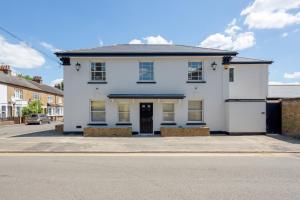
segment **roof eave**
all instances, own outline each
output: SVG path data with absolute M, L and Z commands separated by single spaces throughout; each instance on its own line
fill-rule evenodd
M 256 61 L 252 62 L 237 62 L 239 61 L 236 62 L 232 61 L 234 62 L 230 62 L 230 64 L 271 64 L 274 62 L 272 61 L 258 61 L 254 62 Z
M 134 52 L 122 53 L 117 52 L 115 53 L 103 53 L 83 52 L 57 52 L 54 54 L 58 57 L 129 57 L 148 56 L 235 56 L 239 53 L 235 52 L 202 52 L 204 53 L 198 52 L 161 52 L 147 53 L 132 53 Z

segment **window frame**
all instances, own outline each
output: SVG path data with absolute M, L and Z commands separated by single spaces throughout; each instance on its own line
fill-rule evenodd
M 130 109 L 130 104 L 129 103 L 125 103 L 121 102 L 123 103 L 118 103 L 117 107 L 118 105 L 118 123 L 130 123 L 131 122 Z M 123 113 L 128 113 L 129 117 L 128 121 L 121 121 L 120 118 L 120 114 Z M 120 111 L 120 105 L 124 105 L 128 106 L 128 111 Z
M 204 61 L 189 61 L 188 64 L 187 77 L 187 81 L 189 82 L 193 82 L 204 81 Z M 192 75 L 190 80 L 189 74 L 193 72 L 191 71 L 190 70 L 191 67 L 189 66 L 193 63 L 201 63 L 201 79 L 199 79 L 199 75 L 198 74 L 198 78 L 195 80 L 192 79 L 193 76 Z
M 154 70 L 154 62 L 148 61 L 142 61 L 144 62 L 139 62 L 139 79 L 138 77 L 139 82 L 151 82 L 155 81 Z M 144 63 L 151 64 L 152 70 L 150 71 L 151 73 L 152 79 L 147 80 L 143 79 L 143 78 L 141 75 L 141 69 L 143 66 L 141 65 L 146 64 Z M 142 77 L 142 79 L 140 78 Z
M 200 123 L 204 122 L 204 102 L 203 100 L 188 100 L 188 114 L 187 112 L 188 116 L 188 122 L 193 123 L 201 122 Z M 196 112 L 199 111 L 201 112 L 201 119 L 200 121 L 198 120 L 190 120 L 189 117 L 189 112 Z M 203 109 L 198 109 L 190 110 L 189 107 L 189 102 L 192 102 L 190 101 L 198 102 L 200 101 L 201 103 L 201 108 Z
M 35 100 L 40 100 L 40 94 L 36 92 L 33 92 L 32 95 L 32 99 Z M 37 97 L 37 98 L 36 99 L 36 97 Z
M 235 71 L 233 67 L 230 67 L 229 70 L 229 82 L 234 82 L 234 80 L 235 78 L 234 79 L 235 73 L 234 71 Z
M 106 82 L 107 80 L 107 75 L 106 70 L 107 72 L 106 68 L 107 70 L 106 66 L 106 62 L 91 62 L 90 65 L 90 81 L 93 82 Z M 102 79 L 99 80 L 93 79 L 93 73 L 99 73 L 104 74 L 104 80 Z M 96 64 L 99 63 L 103 64 L 105 65 L 100 67 L 104 67 L 104 70 L 96 70 Z M 95 70 L 92 70 L 93 66 L 94 64 L 95 66 Z
M 173 103 L 163 103 L 162 106 L 162 122 L 170 123 L 171 122 L 175 122 L 175 104 Z M 173 120 L 172 121 L 168 121 L 164 119 L 164 113 L 172 113 L 173 115 Z M 166 105 L 167 104 L 172 104 L 173 106 L 173 112 L 172 112 L 166 111 L 168 112 L 164 111 L 164 105 Z
M 89 120 L 91 124 L 104 123 L 106 122 L 106 104 L 105 100 L 101 100 L 97 99 L 98 100 L 94 99 L 91 99 L 89 102 Z M 92 102 L 94 101 L 102 101 L 104 104 L 104 111 L 92 111 Z M 92 121 L 92 112 L 103 112 L 104 114 L 104 120 L 102 121 Z
M 48 96 L 47 99 L 48 104 L 49 103 L 53 103 L 53 96 Z M 51 101 L 48 100 L 51 99 Z
M 14 98 L 22 100 L 23 98 L 23 90 L 19 89 L 14 89 Z M 19 93 L 18 94 L 18 95 L 15 94 Z

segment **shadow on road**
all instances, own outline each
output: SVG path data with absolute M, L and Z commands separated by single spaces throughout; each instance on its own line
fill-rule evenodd
M 295 144 L 300 144 L 300 139 L 293 138 L 288 136 L 277 134 L 268 134 L 267 136 L 272 138 L 275 139 L 290 143 Z
M 12 137 L 67 137 L 65 136 L 79 137 L 83 135 L 79 133 L 63 133 L 57 132 L 53 130 L 49 130 L 45 131 L 40 131 L 34 132 L 23 134 L 17 135 Z

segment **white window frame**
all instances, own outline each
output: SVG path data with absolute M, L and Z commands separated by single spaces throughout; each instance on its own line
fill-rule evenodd
M 7 116 L 7 106 L 3 105 L 1 107 L 1 118 L 6 118 Z M 4 109 L 3 110 L 3 108 L 4 108 Z
M 189 103 L 189 102 L 194 101 L 199 101 L 197 102 L 201 101 L 202 107 L 201 105 L 202 109 L 196 110 L 192 110 L 190 111 L 188 107 L 188 115 L 189 117 L 189 112 L 201 112 L 201 119 L 203 120 L 197 121 L 195 120 L 191 121 L 188 117 L 188 122 L 194 123 L 192 122 L 196 123 L 194 122 L 204 122 L 204 101 L 202 100 L 188 100 L 188 105 Z
M 165 122 L 170 123 L 171 122 L 175 122 L 175 104 L 173 103 L 163 103 L 162 106 L 162 121 Z M 164 113 L 172 113 L 173 115 L 173 120 L 171 121 L 166 121 L 164 118 Z M 173 112 L 168 112 L 170 111 L 165 112 L 164 109 L 164 105 L 167 104 L 172 104 L 173 106 Z
M 36 92 L 33 92 L 32 95 L 32 99 L 35 100 L 40 100 L 40 94 Z
M 14 89 L 14 97 L 17 99 L 23 99 L 23 91 L 20 89 Z
M 149 62 L 145 61 L 143 62 L 139 62 L 139 81 L 142 82 L 153 82 L 154 80 L 154 75 L 155 77 L 154 72 L 154 62 Z M 142 77 L 144 76 L 141 76 L 141 69 L 144 67 L 146 67 L 142 65 L 146 63 L 149 64 L 153 65 L 152 66 L 152 70 L 149 72 L 153 72 L 151 73 L 152 77 L 151 77 L 152 79 L 147 80 Z
M 118 121 L 120 123 L 130 123 L 131 122 L 130 109 L 130 104 L 129 103 L 125 103 L 121 102 L 123 103 L 118 103 Z M 129 117 L 128 121 L 120 121 L 120 114 L 123 113 L 128 113 L 129 115 Z M 120 111 L 120 106 L 119 108 L 120 105 L 124 105 L 128 106 L 128 111 Z
M 188 64 L 188 72 L 187 77 L 189 82 L 191 82 L 196 81 L 194 82 L 200 81 L 204 81 L 204 61 L 189 61 Z M 193 80 L 192 77 L 193 77 L 192 74 L 190 79 L 189 75 L 191 73 L 193 72 L 191 71 L 190 70 L 190 65 L 194 64 L 192 63 L 201 63 L 201 79 L 198 77 L 200 77 L 199 75 L 197 76 L 198 78 Z
M 104 62 L 91 62 L 90 65 L 91 63 L 90 68 L 90 81 L 95 82 L 106 82 L 107 80 L 106 65 L 106 63 Z M 105 74 L 104 75 L 104 79 L 100 79 L 100 80 L 93 79 L 93 73 L 98 73 L 96 72 L 101 73 Z M 93 65 L 95 65 L 98 63 L 102 63 L 104 66 L 104 70 L 100 70 L 98 71 L 96 70 L 96 66 L 95 66 L 95 70 L 92 70 Z
M 105 123 L 106 121 L 106 104 L 105 100 L 101 100 L 97 99 L 98 100 L 94 99 L 91 99 L 89 102 L 89 120 L 91 124 L 94 123 Z M 92 101 L 103 101 L 104 103 L 104 111 L 92 111 L 91 109 Z M 104 112 L 104 121 L 92 121 L 92 112 Z
M 48 96 L 47 101 L 49 103 L 53 103 L 53 96 Z

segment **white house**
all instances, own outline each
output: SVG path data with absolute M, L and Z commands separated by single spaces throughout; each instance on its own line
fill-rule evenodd
M 208 126 L 212 132 L 245 133 L 266 133 L 266 99 L 268 92 L 268 67 L 272 62 L 270 61 L 236 57 L 238 52 L 179 45 L 167 45 L 126 44 L 59 52 L 55 53 L 64 64 L 64 82 L 65 86 L 64 95 L 65 99 L 64 132 L 81 132 L 86 127 L 93 127 L 98 126 L 113 127 L 128 126 L 132 127 L 133 134 L 159 134 L 161 126 L 188 127 L 195 127 Z

